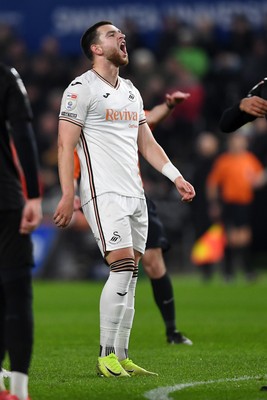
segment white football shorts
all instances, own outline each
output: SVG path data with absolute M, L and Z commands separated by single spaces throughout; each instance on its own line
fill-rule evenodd
M 106 252 L 119 249 L 130 247 L 143 254 L 145 250 L 148 230 L 148 222 L 147 207 L 145 198 L 142 199 L 133 197 L 122 196 L 115 193 L 105 193 L 91 200 L 82 207 L 86 219 L 90 226 L 96 241 L 104 258 Z

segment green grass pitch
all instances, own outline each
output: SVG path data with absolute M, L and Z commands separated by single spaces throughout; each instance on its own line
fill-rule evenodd
M 176 299 L 176 311 L 178 328 L 194 341 L 194 346 L 176 345 L 168 345 L 165 340 L 164 327 L 158 310 L 154 304 L 150 284 L 146 277 L 139 279 L 136 296 L 136 312 L 130 347 L 130 357 L 138 364 L 159 374 L 159 377 L 136 377 L 120 379 L 112 378 L 108 379 L 96 377 L 95 367 L 99 349 L 99 298 L 103 282 L 52 282 L 34 281 L 35 335 L 34 353 L 31 366 L 29 385 L 32 400 L 88 400 L 101 399 L 116 400 L 120 399 L 135 400 L 148 398 L 155 400 L 180 399 L 185 400 L 258 400 L 267 398 L 267 392 L 260 391 L 260 387 L 267 383 L 267 276 L 263 275 L 260 280 L 252 284 L 248 284 L 241 278 L 234 284 L 225 284 L 218 278 L 206 285 L 197 277 L 172 277 Z M 183 389 L 182 384 L 188 384 Z

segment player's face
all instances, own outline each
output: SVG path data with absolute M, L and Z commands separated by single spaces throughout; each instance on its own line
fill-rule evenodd
M 105 25 L 98 28 L 99 36 L 99 44 L 103 52 L 103 54 L 106 58 L 108 60 L 118 67 L 120 66 L 127 65 L 129 60 L 128 59 L 128 55 L 127 51 L 126 46 L 125 36 L 119 29 L 112 25 Z

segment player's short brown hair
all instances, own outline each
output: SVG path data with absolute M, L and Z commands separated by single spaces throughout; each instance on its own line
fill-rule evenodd
M 112 25 L 114 24 L 110 21 L 99 21 L 92 26 L 87 29 L 83 34 L 81 38 L 81 46 L 84 53 L 86 57 L 92 60 L 93 56 L 92 52 L 90 48 L 91 44 L 92 44 L 97 40 L 97 36 L 98 36 L 97 30 L 100 26 L 107 25 Z

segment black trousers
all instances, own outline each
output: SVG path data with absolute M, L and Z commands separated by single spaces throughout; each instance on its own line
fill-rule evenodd
M 11 211 L 0 211 L 0 368 L 7 352 L 9 357 L 11 370 L 27 374 L 29 369 L 32 352 L 33 340 L 33 318 L 32 303 L 33 299 L 32 290 L 32 282 L 31 269 L 33 265 L 33 249 L 31 239 L 29 235 L 20 235 L 19 230 L 22 210 L 13 210 Z

